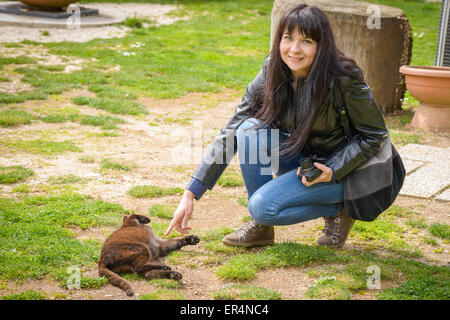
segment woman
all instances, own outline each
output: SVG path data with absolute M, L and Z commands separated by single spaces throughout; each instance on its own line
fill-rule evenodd
M 247 247 L 274 243 L 274 225 L 288 225 L 321 217 L 325 218 L 325 228 L 317 243 L 331 247 L 343 247 L 354 220 L 343 211 L 343 178 L 376 154 L 386 140 L 388 133 L 382 115 L 363 77 L 362 72 L 353 60 L 346 57 L 337 49 L 329 21 L 321 10 L 314 6 L 300 5 L 291 10 L 281 19 L 273 41 L 271 53 L 258 75 L 247 87 L 242 100 L 233 116 L 210 147 L 201 164 L 196 169 L 175 213 L 166 235 L 174 228 L 183 234 L 192 228 L 186 225 L 193 211 L 193 198 L 198 200 L 207 189 L 212 189 L 228 163 L 222 160 L 237 148 L 227 145 L 226 141 L 236 141 L 242 173 L 248 196 L 248 209 L 253 219 L 235 232 L 224 237 L 223 242 L 229 245 Z M 344 130 L 341 125 L 335 93 L 337 84 L 340 88 L 352 129 L 352 139 L 346 139 Z M 306 156 L 315 159 L 314 166 L 319 169 L 320 174 L 314 181 L 308 181 L 302 175 L 300 163 Z M 249 161 L 250 152 L 256 150 L 266 150 L 271 156 L 270 164 L 260 156 L 256 161 Z M 269 174 L 261 173 L 269 167 L 275 168 L 276 180 Z M 278 141 L 279 147 L 278 158 L 270 151 Z

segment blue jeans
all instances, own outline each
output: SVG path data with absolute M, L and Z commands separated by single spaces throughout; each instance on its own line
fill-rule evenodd
M 280 131 L 267 126 L 256 130 L 252 128 L 262 123 L 256 118 L 249 118 L 240 125 L 236 132 L 239 161 L 248 197 L 248 208 L 255 221 L 263 225 L 288 225 L 310 220 L 321 217 L 333 217 L 339 212 L 340 204 L 343 200 L 343 190 L 342 183 L 318 183 L 306 188 L 296 175 L 302 157 L 301 153 L 292 159 L 278 155 L 279 147 L 283 141 L 287 140 L 288 136 Z M 272 170 L 278 178 L 273 179 Z M 278 131 L 280 139 L 275 139 Z

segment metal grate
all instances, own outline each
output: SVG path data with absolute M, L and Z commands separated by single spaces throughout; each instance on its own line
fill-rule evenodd
M 449 23 L 450 15 L 450 0 L 443 0 L 442 3 L 440 19 L 439 26 L 439 34 L 436 54 L 435 65 L 439 66 L 443 66 L 450 67 L 450 21 Z

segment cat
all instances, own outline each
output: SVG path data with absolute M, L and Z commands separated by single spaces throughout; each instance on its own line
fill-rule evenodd
M 177 250 L 186 245 L 196 245 L 200 240 L 198 236 L 193 235 L 172 239 L 161 239 L 155 235 L 150 227 L 145 225 L 150 222 L 150 218 L 140 215 L 133 214 L 128 216 L 124 216 L 122 227 L 111 234 L 105 241 L 101 249 L 98 267 L 99 275 L 107 278 L 112 285 L 116 286 L 125 291 L 128 296 L 133 296 L 134 292 L 129 282 L 117 274 L 122 273 L 138 273 L 149 279 L 160 278 L 165 278 L 179 280 L 183 277 L 179 272 L 172 271 L 170 267 L 161 262 L 160 258 L 166 256 L 170 251 Z

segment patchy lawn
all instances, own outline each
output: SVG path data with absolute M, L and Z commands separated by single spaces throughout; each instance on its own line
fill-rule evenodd
M 344 249 L 334 250 L 314 246 L 323 226 L 323 220 L 316 220 L 292 226 L 276 227 L 275 245 L 265 248 L 242 249 L 224 246 L 220 239 L 248 219 L 246 194 L 236 157 L 215 187 L 195 204 L 191 233 L 201 236 L 200 244 L 169 254 L 166 262 L 184 275 L 182 280 L 148 280 L 136 275 L 125 275 L 137 294 L 130 298 L 97 274 L 97 265 L 101 243 L 120 225 L 123 214 L 134 212 L 152 217 L 153 230 L 161 237 L 204 150 L 233 113 L 247 83 L 259 69 L 268 50 L 269 20 L 272 1 L 255 1 L 217 2 L 184 2 L 174 14 L 192 18 L 178 21 L 172 25 L 143 27 L 138 21 L 126 21 L 133 30 L 124 38 L 95 40 L 85 43 L 40 43 L 0 44 L 0 83 L 17 83 L 0 92 L 0 199 L 0 299 L 447 299 L 449 299 L 450 272 L 448 264 L 449 232 L 447 203 L 434 200 L 412 198 L 400 196 L 392 207 L 372 223 L 356 221 Z M 446 147 L 450 146 L 449 135 L 419 131 L 409 126 L 415 102 L 406 102 L 403 110 L 385 117 L 396 146 L 415 143 Z M 58 63 L 64 58 L 80 66 L 68 72 Z M 73 289 L 73 274 L 81 275 L 80 289 Z M 378 269 L 381 282 L 371 280 Z M 56 64 L 48 64 L 46 57 L 55 57 Z M 132 57 L 123 54 L 123 50 L 136 52 Z

